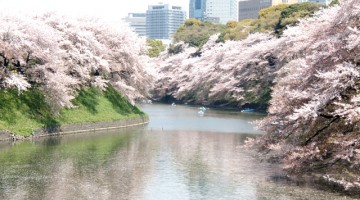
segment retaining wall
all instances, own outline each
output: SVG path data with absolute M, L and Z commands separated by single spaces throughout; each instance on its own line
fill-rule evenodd
M 140 117 L 123 120 L 104 122 L 94 122 L 88 123 L 72 124 L 62 125 L 58 127 L 51 127 L 34 130 L 33 134 L 30 138 L 44 137 L 48 136 L 61 135 L 73 134 L 92 131 L 101 131 L 106 130 L 117 129 L 148 124 L 149 120 L 148 116 L 140 116 Z M 0 134 L 0 140 L 18 140 L 27 139 L 23 137 L 11 134 L 7 134 L 3 133 L 5 134 Z

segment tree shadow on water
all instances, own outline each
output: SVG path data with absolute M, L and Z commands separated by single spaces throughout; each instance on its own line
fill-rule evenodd
M 61 137 L 57 137 L 55 136 L 56 137 L 52 137 L 46 138 L 43 142 L 43 144 L 48 148 L 52 148 L 57 146 L 61 144 Z

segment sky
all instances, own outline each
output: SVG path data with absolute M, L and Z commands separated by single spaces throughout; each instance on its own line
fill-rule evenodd
M 157 4 L 160 2 L 169 3 L 173 5 L 181 6 L 188 14 L 189 0 L 129 0 L 125 1 L 117 0 L 0 0 L 0 7 L 2 11 L 6 10 L 7 12 L 36 13 L 41 13 L 49 11 L 54 11 L 62 15 L 68 15 L 77 17 L 88 16 L 93 17 L 100 18 L 107 21 L 114 22 L 121 21 L 122 18 L 126 17 L 128 13 L 133 12 L 146 12 L 148 5 L 152 5 Z

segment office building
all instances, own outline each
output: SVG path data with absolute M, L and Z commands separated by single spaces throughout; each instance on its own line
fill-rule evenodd
M 238 20 L 240 21 L 244 19 L 257 18 L 258 16 L 258 12 L 262 9 L 266 8 L 272 5 L 272 1 L 270 0 L 247 0 L 243 1 L 239 1 L 238 10 Z
M 190 0 L 189 9 L 189 18 L 194 18 L 199 20 L 204 21 L 204 15 L 206 11 L 206 0 Z
M 157 5 L 149 5 L 146 14 L 146 28 L 147 26 L 146 32 L 147 37 L 151 39 L 171 39 L 172 35 L 175 33 L 179 26 L 183 24 L 186 18 L 186 12 L 182 10 L 182 8 L 178 6 L 174 6 L 169 4 L 161 4 Z
M 129 24 L 130 28 L 140 36 L 142 37 L 146 37 L 146 13 L 129 13 L 127 17 L 123 19 L 123 20 Z
M 298 3 L 308 2 L 317 3 L 325 5 L 329 5 L 330 4 L 332 0 L 297 0 L 300 2 Z
M 189 17 L 191 18 L 195 18 L 204 21 L 208 21 L 216 23 L 220 23 L 224 24 L 231 20 L 233 20 L 237 21 L 238 19 L 237 0 L 190 0 L 189 9 L 190 13 Z
M 298 0 L 272 0 L 272 5 L 275 6 L 281 4 L 293 4 L 298 3 Z

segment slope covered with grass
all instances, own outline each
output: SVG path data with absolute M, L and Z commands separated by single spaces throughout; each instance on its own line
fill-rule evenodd
M 6 131 L 20 135 L 29 136 L 33 130 L 44 127 L 54 127 L 66 124 L 107 121 L 121 120 L 145 115 L 140 109 L 133 105 L 117 91 L 113 87 L 109 86 L 106 90 L 102 91 L 94 88 L 81 89 L 72 103 L 76 106 L 72 108 L 64 108 L 58 113 L 54 113 L 46 100 L 43 92 L 38 89 L 30 89 L 20 94 L 15 90 L 7 90 L 9 91 L 0 90 L 0 130 Z

